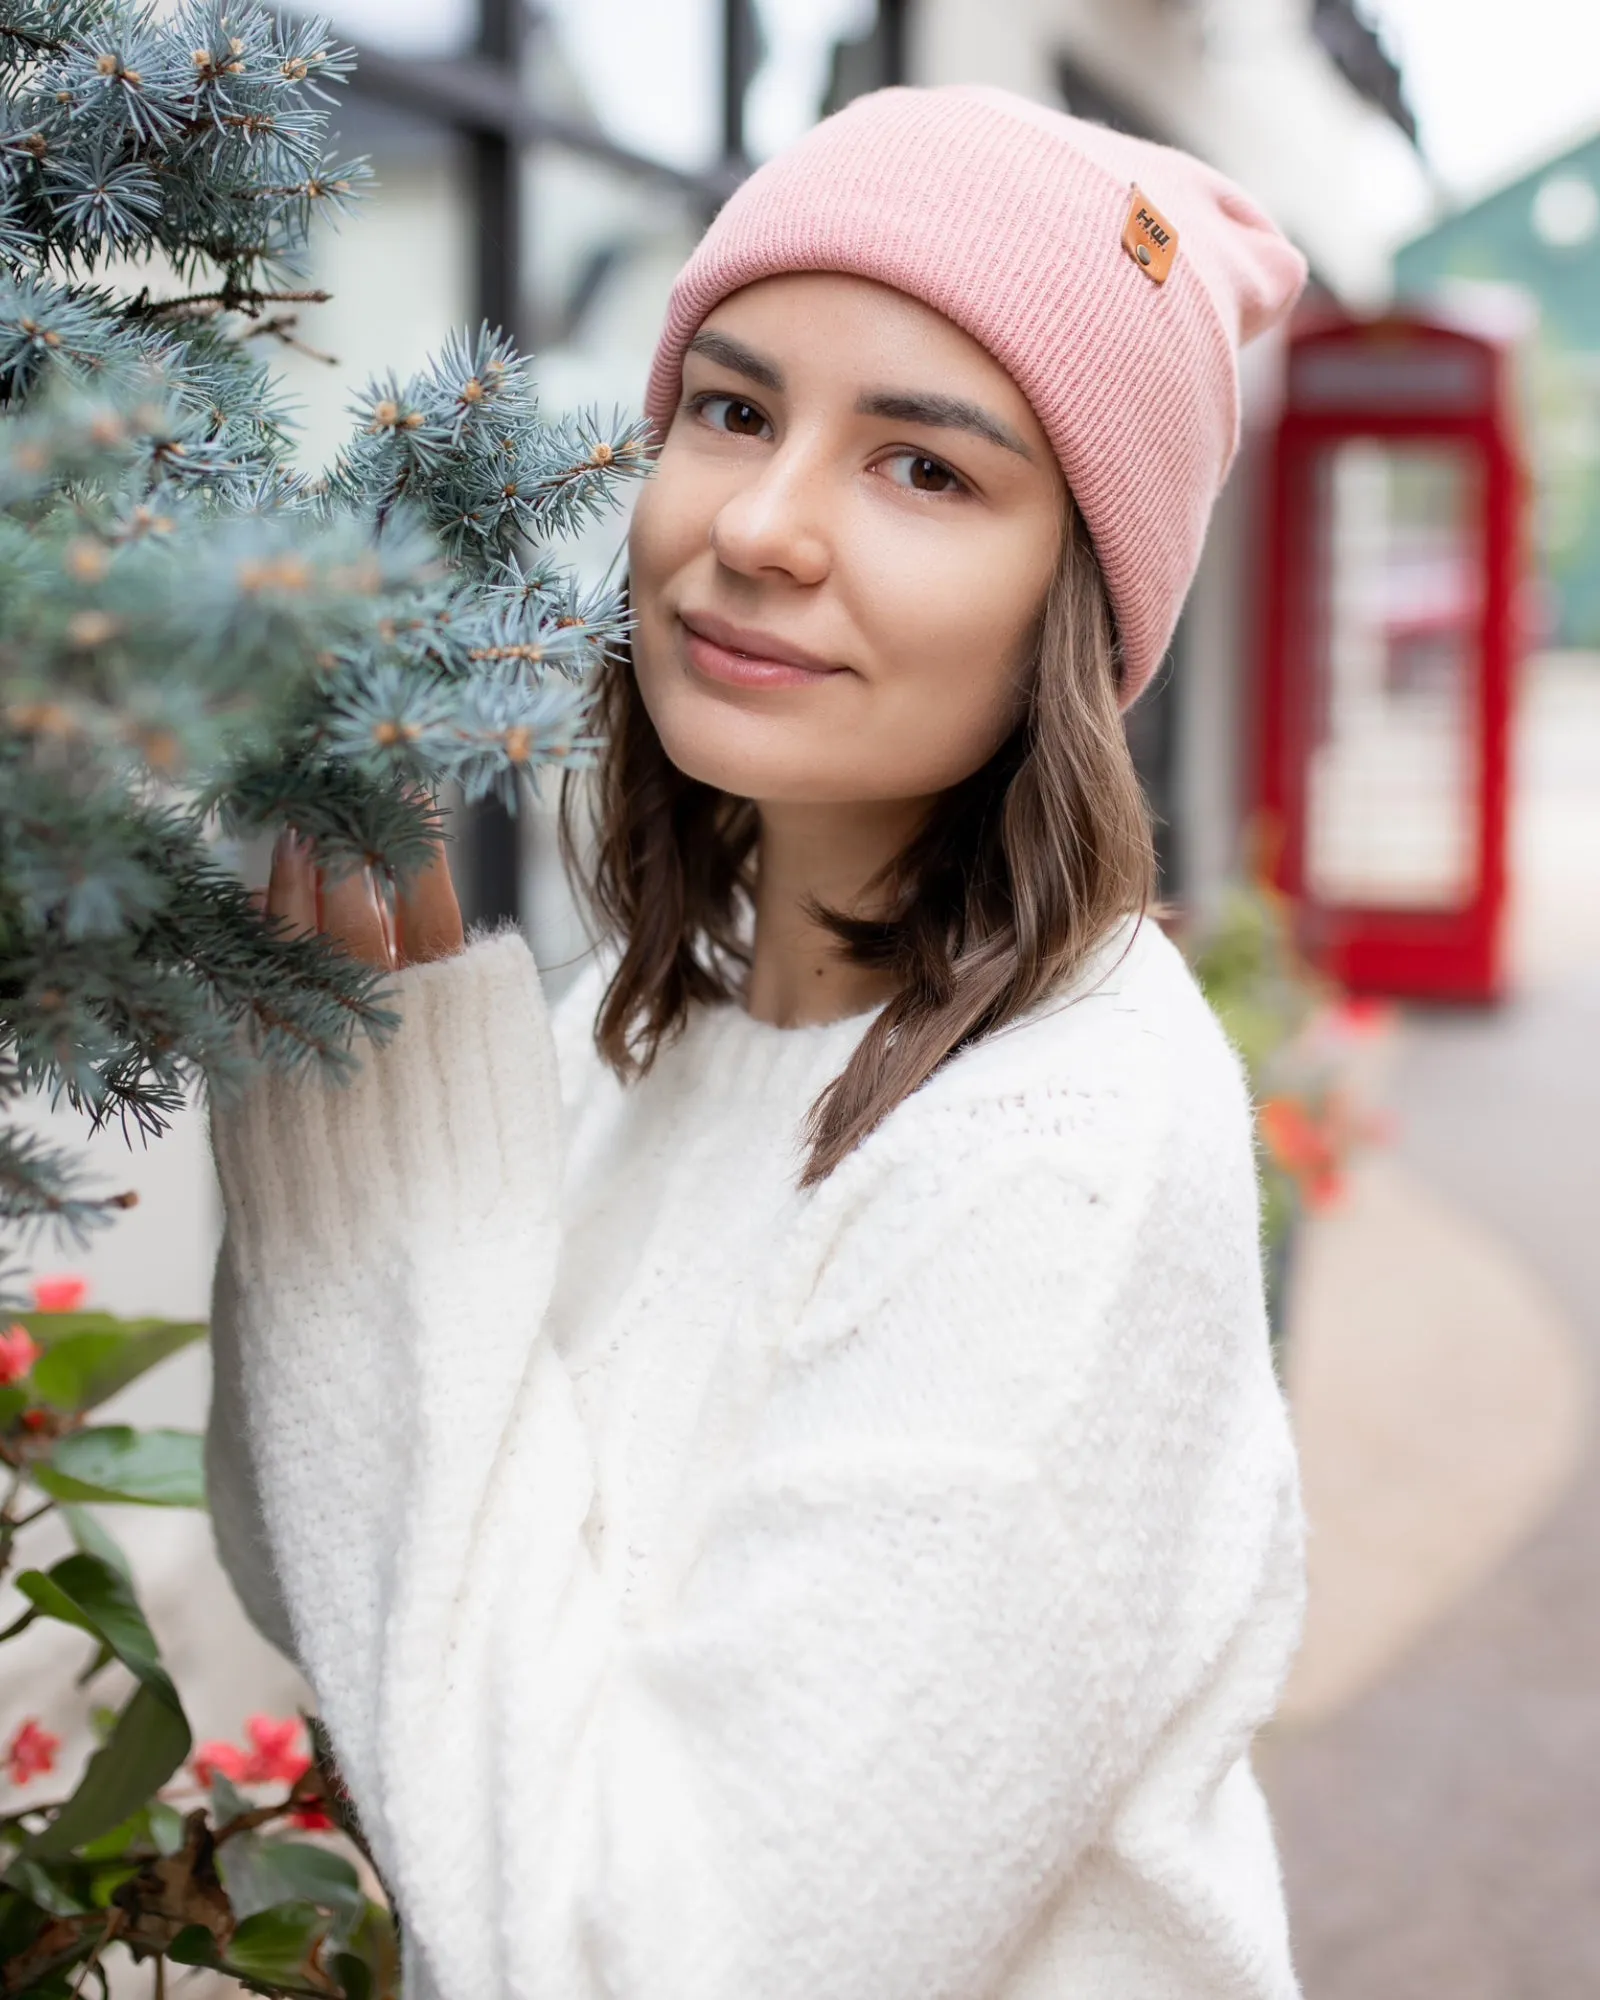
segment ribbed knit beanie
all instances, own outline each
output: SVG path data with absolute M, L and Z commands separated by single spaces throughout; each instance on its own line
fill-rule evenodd
M 646 411 L 663 436 L 678 402 L 684 351 L 712 308 L 743 286 L 780 273 L 829 270 L 873 278 L 927 303 L 982 343 L 1025 393 L 1051 441 L 1095 545 L 1118 627 L 1124 707 L 1158 668 L 1197 567 L 1211 509 L 1238 446 L 1238 348 L 1290 310 L 1307 275 L 1303 257 L 1234 183 L 1196 159 L 987 86 L 885 89 L 855 100 L 746 180 L 721 210 L 675 282 L 649 378 Z

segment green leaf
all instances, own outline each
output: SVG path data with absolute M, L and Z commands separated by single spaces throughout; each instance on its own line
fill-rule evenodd
M 335 1973 L 345 1983 L 350 2000 L 358 2000 L 358 1989 L 352 1986 L 341 1968 L 347 1956 L 352 1956 L 368 1971 L 370 1991 L 380 1994 L 394 1994 L 401 1990 L 402 1974 L 399 1941 L 394 1920 L 388 1909 L 369 1900 L 358 1923 L 346 1941 L 348 1951 L 335 1961 Z
M 179 1852 L 184 1845 L 186 1829 L 183 1815 L 163 1801 L 152 1799 L 148 1811 L 151 1839 L 156 1850 L 162 1857 L 169 1857 Z
M 121 1712 L 108 1739 L 90 1759 L 78 1787 L 49 1826 L 30 1840 L 27 1852 L 34 1856 L 61 1855 L 108 1833 L 139 1810 L 182 1763 L 193 1740 L 176 1691 L 161 1664 L 155 1641 L 126 1579 L 94 1556 L 76 1553 L 45 1572 L 25 1571 L 16 1578 L 16 1587 L 43 1615 L 79 1628 L 113 1651 L 141 1683 Z
M 154 1799 L 104 1835 L 80 1844 L 77 1855 L 80 1860 L 93 1863 L 121 1860 L 134 1848 L 154 1849 L 158 1855 L 169 1856 L 182 1848 L 185 1835 L 184 1817 L 175 1808 L 158 1799 Z M 110 1722 L 105 1734 L 107 1739 L 120 1718 L 115 1711 L 106 1711 Z
M 283 1903 L 302 1902 L 316 1906 L 334 1917 L 341 1940 L 360 1921 L 367 1905 L 355 1869 L 340 1854 L 311 1844 L 244 1833 L 231 1838 L 217 1850 L 218 1866 L 234 1910 L 241 1918 Z
M 108 1862 L 93 1868 L 88 1875 L 88 1893 L 92 1906 L 99 1909 L 111 1909 L 118 1890 L 139 1875 L 142 1864 L 135 1862 Z
M 80 1505 L 67 1503 L 59 1507 L 60 1516 L 78 1549 L 97 1558 L 132 1583 L 132 1568 L 120 1545 L 99 1519 Z
M 22 1413 L 29 1405 L 29 1393 L 15 1385 L 0 1386 L 0 1433 L 10 1431 L 16 1424 Z
M 119 1859 L 132 1847 L 148 1840 L 150 1835 L 148 1815 L 142 1808 L 98 1838 L 80 1844 L 79 1855 L 82 1860 L 93 1862 Z M 113 1716 L 113 1727 L 117 1718 Z
M 31 1840 L 27 1851 L 34 1858 L 68 1854 L 122 1823 L 170 1778 L 188 1754 L 192 1737 L 181 1710 L 149 1684 L 141 1684 L 129 1699 L 109 1740 L 91 1756 L 79 1785 L 49 1826 Z
M 33 1313 L 20 1316 L 21 1322 L 46 1351 L 34 1365 L 31 1378 L 35 1399 L 63 1412 L 74 1413 L 92 1409 L 166 1358 L 205 1336 L 205 1324 L 154 1319 L 123 1320 L 104 1313 Z
M 330 1970 L 344 1992 L 344 2000 L 371 2000 L 374 1990 L 373 1975 L 363 1960 L 349 1952 L 337 1952 L 331 1957 Z
M 27 1570 L 16 1577 L 16 1588 L 35 1605 L 41 1614 L 81 1629 L 111 1650 L 140 1680 L 164 1693 L 176 1711 L 181 1713 L 174 1688 L 161 1665 L 158 1647 L 126 1578 L 95 1556 L 80 1553 L 63 1559 L 49 1571 Z
M 212 1770 L 210 1784 L 213 1818 L 220 1827 L 253 1810 L 252 1801 L 240 1791 L 223 1772 Z
M 88 1910 L 89 1904 L 74 1892 L 70 1871 L 61 1867 L 52 1867 L 25 1856 L 18 1856 L 7 1867 L 0 1879 L 8 1887 L 25 1896 L 47 1914 L 57 1917 L 79 1915 Z
M 93 1657 L 74 1679 L 74 1687 L 80 1689 L 86 1686 L 114 1661 L 116 1656 L 108 1645 L 102 1644 Z
M 294 1981 L 316 1973 L 313 1956 L 327 1935 L 330 1919 L 310 1903 L 288 1903 L 255 1913 L 241 1922 L 228 1946 L 223 1964 L 225 1970 L 249 1979 Z
M 167 1948 L 166 1956 L 175 1963 L 194 1966 L 215 1967 L 218 1963 L 215 1938 L 204 1925 L 194 1924 L 183 1928 Z
M 4 1876 L 0 1874 L 0 1963 L 16 1955 L 32 1943 L 47 1919 L 33 1899 L 5 1886 Z
M 57 1440 L 48 1462 L 31 1467 L 32 1480 L 45 1492 L 58 1499 L 200 1507 L 204 1505 L 203 1440 L 198 1433 L 167 1430 L 138 1431 L 126 1426 L 109 1426 L 73 1432 Z

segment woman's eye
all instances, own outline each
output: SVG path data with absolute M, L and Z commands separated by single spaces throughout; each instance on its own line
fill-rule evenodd
M 901 452 L 884 462 L 890 469 L 893 482 L 917 491 L 938 495 L 965 490 L 963 480 L 944 463 L 934 458 L 909 452 Z
M 731 435 L 744 436 L 761 436 L 767 427 L 767 419 L 757 407 L 739 398 L 723 395 L 698 397 L 695 406 L 696 414 L 713 427 Z

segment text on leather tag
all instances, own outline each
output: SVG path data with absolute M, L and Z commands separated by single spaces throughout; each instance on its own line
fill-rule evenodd
M 1178 249 L 1178 234 L 1175 228 L 1135 186 L 1122 238 L 1123 246 L 1142 271 L 1157 284 L 1163 283 L 1171 270 Z

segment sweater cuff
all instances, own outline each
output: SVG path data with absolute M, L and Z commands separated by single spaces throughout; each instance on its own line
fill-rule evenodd
M 390 991 L 402 1024 L 386 1047 L 360 1046 L 354 1076 L 262 1074 L 238 1099 L 212 1105 L 212 1138 L 234 1254 L 244 1276 L 313 1254 L 351 1260 L 385 1244 L 407 1257 L 425 1254 L 431 1244 L 547 1226 L 556 1213 L 560 1173 L 560 1095 L 546 1006 L 532 957 L 520 933 L 508 928 L 450 957 L 396 973 Z

